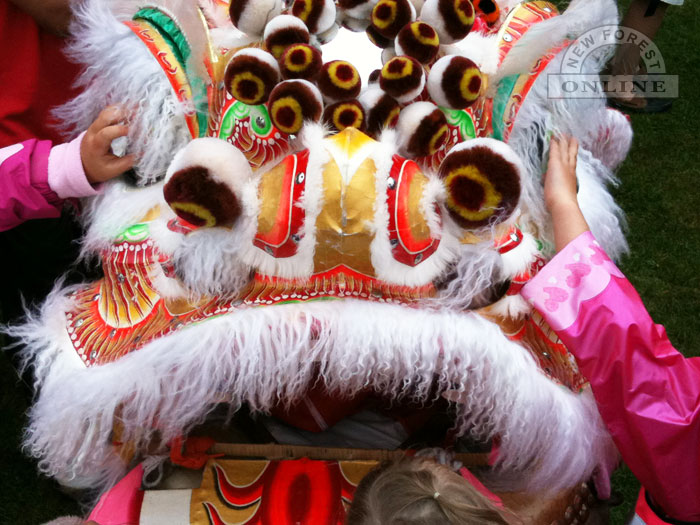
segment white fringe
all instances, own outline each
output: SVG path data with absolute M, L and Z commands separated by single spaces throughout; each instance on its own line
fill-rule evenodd
M 69 57 L 86 66 L 77 84 L 83 88 L 79 96 L 55 110 L 55 115 L 69 136 L 76 136 L 90 125 L 102 109 L 111 104 L 119 105 L 130 111 L 132 117 L 129 122 L 128 151 L 137 155 L 138 160 L 135 168 L 139 176 L 139 184 L 146 185 L 163 177 L 174 152 L 179 150 L 191 139 L 184 117 L 185 109 L 177 99 L 165 75 L 144 44 L 122 21 L 129 19 L 136 9 L 134 2 L 109 2 L 105 0 L 91 0 L 74 5 L 74 21 L 71 26 L 72 39 L 68 49 Z M 110 9 L 120 12 L 116 16 Z
M 410 308 L 352 300 L 246 309 L 186 328 L 155 341 L 113 363 L 86 369 L 74 354 L 64 328 L 65 295 L 56 290 L 46 302 L 39 317 L 30 317 L 26 324 L 9 330 L 26 345 L 22 359 L 34 364 L 39 395 L 31 413 L 24 445 L 38 459 L 42 473 L 103 488 L 125 472 L 108 445 L 116 411 L 124 428 L 122 441 L 134 440 L 141 450 L 156 429 L 163 444 L 203 420 L 215 401 L 225 399 L 235 408 L 245 401 L 256 411 L 267 411 L 282 399 L 289 404 L 302 396 L 313 380 L 317 365 L 327 386 L 350 396 L 368 386 L 393 398 L 407 397 L 428 402 L 435 379 L 441 389 L 456 389 L 468 403 L 458 407 L 458 431 L 482 438 L 501 435 L 502 446 L 497 467 L 500 471 L 523 474 L 512 483 L 532 490 L 565 488 L 587 478 L 600 459 L 600 445 L 608 439 L 590 396 L 573 394 L 544 377 L 527 351 L 505 338 L 498 326 L 474 314 Z

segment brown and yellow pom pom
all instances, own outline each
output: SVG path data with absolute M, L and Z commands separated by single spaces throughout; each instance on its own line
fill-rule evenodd
M 432 100 L 440 106 L 455 109 L 464 109 L 478 100 L 482 87 L 482 76 L 480 70 L 476 64 L 467 58 L 456 55 L 450 55 L 441 58 L 433 65 L 428 76 L 427 87 Z
M 429 24 L 438 32 L 441 44 L 450 44 L 465 38 L 474 24 L 475 14 L 472 4 L 469 0 L 427 0 L 422 8 L 420 15 L 420 19 Z
M 243 189 L 252 176 L 252 171 L 246 158 L 241 151 L 228 142 L 212 137 L 193 139 L 182 149 L 176 153 L 167 171 L 163 190 L 165 200 L 174 212 L 185 221 L 199 227 L 233 226 L 242 212 Z
M 280 15 L 271 20 L 265 27 L 264 36 L 264 41 L 266 49 L 277 59 L 284 53 L 285 49 L 291 45 L 300 43 L 304 44 L 308 44 L 310 40 L 310 35 L 305 23 L 293 15 Z
M 409 23 L 415 18 L 415 10 L 409 0 L 379 0 L 372 10 L 371 17 L 371 27 L 378 33 L 386 38 L 393 40 L 402 28 Z
M 189 223 L 199 227 L 232 226 L 241 213 L 241 207 L 238 199 L 231 189 L 224 183 L 215 181 L 206 167 L 189 167 L 174 173 L 163 189 L 166 202 L 177 215 Z
M 330 29 L 335 22 L 336 16 L 336 8 L 333 0 L 294 0 L 291 9 L 291 14 L 301 19 L 306 25 L 309 31 L 315 34 L 322 33 Z
M 493 139 L 476 139 L 460 144 L 451 149 L 440 166 L 439 176 L 443 179 L 447 195 L 446 204 L 448 211 L 457 224 L 464 228 L 473 229 L 495 225 L 509 218 L 517 207 L 521 192 L 520 175 L 520 162 L 511 148 L 504 143 Z
M 398 138 L 400 151 L 407 156 L 414 157 L 421 157 L 431 155 L 443 147 L 448 138 L 449 132 L 445 115 L 438 107 L 429 102 L 416 102 L 407 106 L 401 111 L 396 128 L 398 133 Z
M 439 50 L 440 43 L 438 34 L 430 25 L 421 21 L 417 21 L 406 25 L 399 32 L 395 41 L 395 47 L 397 55 L 407 55 L 412 57 L 424 64 L 428 64 L 436 57 Z
M 359 101 L 355 100 L 347 100 L 349 101 L 338 102 L 330 105 L 325 108 L 323 115 L 324 122 L 337 131 L 341 131 L 346 128 L 352 127 L 364 132 L 366 121 L 365 111 Z
M 385 37 L 380 34 L 376 30 L 373 26 L 369 25 L 366 30 L 365 33 L 369 40 L 375 45 L 380 48 L 384 49 L 389 47 L 393 45 L 393 40 Z
M 493 25 L 500 19 L 500 9 L 497 3 L 493 0 L 472 0 L 473 6 L 478 13 L 481 14 L 489 26 Z
M 361 88 L 361 79 L 358 71 L 351 63 L 343 60 L 334 60 L 323 65 L 317 77 L 317 85 L 323 96 L 330 100 L 335 101 L 354 99 L 359 95 Z
M 254 48 L 246 48 L 236 53 L 227 65 L 224 80 L 227 91 L 236 99 L 246 104 L 255 105 L 264 103 L 275 85 L 279 81 L 280 71 L 277 62 L 272 55 L 260 49 Z
M 302 127 L 305 121 L 319 121 L 322 115 L 323 109 L 322 97 L 315 85 L 305 79 L 285 80 L 273 89 L 268 102 L 268 110 L 273 123 L 280 131 L 289 134 L 297 134 Z
M 359 100 L 365 110 L 366 118 L 366 133 L 372 136 L 378 136 L 384 128 L 392 128 L 396 126 L 400 112 L 400 104 L 377 86 L 368 87 L 360 96 Z
M 288 47 L 279 59 L 279 63 L 281 74 L 284 79 L 293 79 L 298 78 L 310 80 L 316 77 L 322 66 L 322 56 L 320 51 L 316 48 L 308 44 L 296 44 Z
M 266 24 L 282 12 L 282 0 L 231 0 L 229 4 L 229 16 L 234 26 L 247 35 L 255 36 L 259 36 L 263 34 Z
M 420 95 L 425 85 L 425 74 L 422 66 L 416 59 L 406 56 L 397 56 L 385 63 L 380 73 L 379 82 L 381 88 L 387 93 L 401 103 L 405 103 L 414 99 Z

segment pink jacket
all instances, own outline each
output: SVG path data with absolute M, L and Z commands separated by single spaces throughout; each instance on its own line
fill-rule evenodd
M 700 521 L 700 358 L 686 358 L 673 348 L 662 326 L 654 324 L 636 291 L 603 251 L 590 232 L 585 232 L 568 245 L 522 290 L 522 294 L 542 314 L 576 358 L 582 372 L 590 381 L 601 414 L 625 461 L 659 506 L 672 518 L 685 521 Z
M 41 141 L 34 139 L 19 143 L 0 149 L 0 231 L 8 230 L 29 219 L 48 218 L 58 217 L 64 199 L 90 196 L 98 194 L 98 189 L 89 183 L 84 172 L 80 154 L 82 135 L 68 143 L 52 147 L 51 141 Z

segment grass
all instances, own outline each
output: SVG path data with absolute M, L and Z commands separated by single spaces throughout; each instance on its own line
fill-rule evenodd
M 669 113 L 651 116 L 633 115 L 635 138 L 632 150 L 619 175 L 622 184 L 613 192 L 628 216 L 630 254 L 623 259 L 621 267 L 639 292 L 656 322 L 665 325 L 671 342 L 687 356 L 697 356 L 700 350 L 700 266 L 696 257 L 700 257 L 700 140 L 697 133 L 700 120 L 700 101 L 696 97 L 700 83 L 700 55 L 696 51 L 700 46 L 700 3 L 688 2 L 682 8 L 669 8 L 663 27 L 655 40 L 664 56 L 668 73 L 680 75 L 680 96 Z M 37 475 L 35 463 L 25 458 L 19 450 L 19 440 L 31 394 L 28 385 L 18 381 L 7 354 L 0 356 L 0 372 L 4 378 L 0 385 L 0 450 L 2 471 L 0 478 L 0 524 L 38 524 L 61 515 L 80 512 L 75 502 L 58 491 L 54 483 Z M 611 523 L 621 524 L 633 505 L 639 485 L 628 469 L 620 469 L 613 478 L 613 488 L 623 494 L 626 503 L 613 510 Z M 629 2 L 620 2 L 623 9 Z

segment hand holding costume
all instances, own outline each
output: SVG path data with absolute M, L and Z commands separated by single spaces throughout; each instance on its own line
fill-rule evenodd
M 629 124 L 610 116 L 602 101 L 550 100 L 545 72 L 560 68 L 567 37 L 615 18 L 614 1 L 576 2 L 561 16 L 551 3 L 536 1 L 490 12 L 495 18 L 474 33 L 471 3 L 430 0 L 418 10 L 409 1 L 335 6 L 332 1 L 297 1 L 283 14 L 281 2 L 232 1 L 223 21 L 214 2 L 193 3 L 162 0 L 146 7 L 127 0 L 117 9 L 104 0 L 90 0 L 77 12 L 75 54 L 87 67 L 82 78 L 88 91 L 60 110 L 66 121 L 83 130 L 111 99 L 137 109 L 130 118 L 129 143 L 136 157 L 135 182 L 111 180 L 102 195 L 90 201 L 84 250 L 102 256 L 105 278 L 70 289 L 56 289 L 37 316 L 12 331 L 26 343 L 25 360 L 34 364 L 39 392 L 30 420 L 26 444 L 45 472 L 75 486 L 107 486 L 125 472 L 124 449 L 144 452 L 185 434 L 220 402 L 263 412 L 302 400 L 316 382 L 348 398 L 368 390 L 393 398 L 426 402 L 446 389 L 458 392 L 456 432 L 484 442 L 498 437 L 501 448 L 493 470 L 517 488 L 560 490 L 588 480 L 596 465 L 615 455 L 586 384 L 565 346 L 519 294 L 523 285 L 543 266 L 553 239 L 541 189 L 542 151 L 550 133 L 575 127 L 581 146 L 578 168 L 584 211 L 612 254 L 625 251 L 618 209 L 605 187 L 629 142 Z M 369 36 L 384 47 L 397 42 L 404 55 L 387 54 L 375 81 L 364 87 L 350 60 L 318 61 L 341 21 L 352 28 L 365 24 Z M 596 139 L 602 133 L 617 145 L 614 157 Z
M 571 139 L 564 137 L 552 142 L 549 168 L 545 182 L 545 199 L 554 219 L 554 234 L 559 253 L 523 288 L 522 294 L 543 316 L 576 358 L 582 373 L 590 382 L 601 414 L 624 460 L 644 486 L 637 508 L 637 516 L 645 524 L 664 523 L 667 518 L 691 522 L 700 520 L 700 376 L 700 358 L 687 359 L 673 348 L 662 326 L 654 324 L 636 291 L 610 259 L 590 232 L 576 201 L 576 176 L 570 168 L 574 154 Z M 656 504 L 655 513 L 647 499 L 645 489 Z

